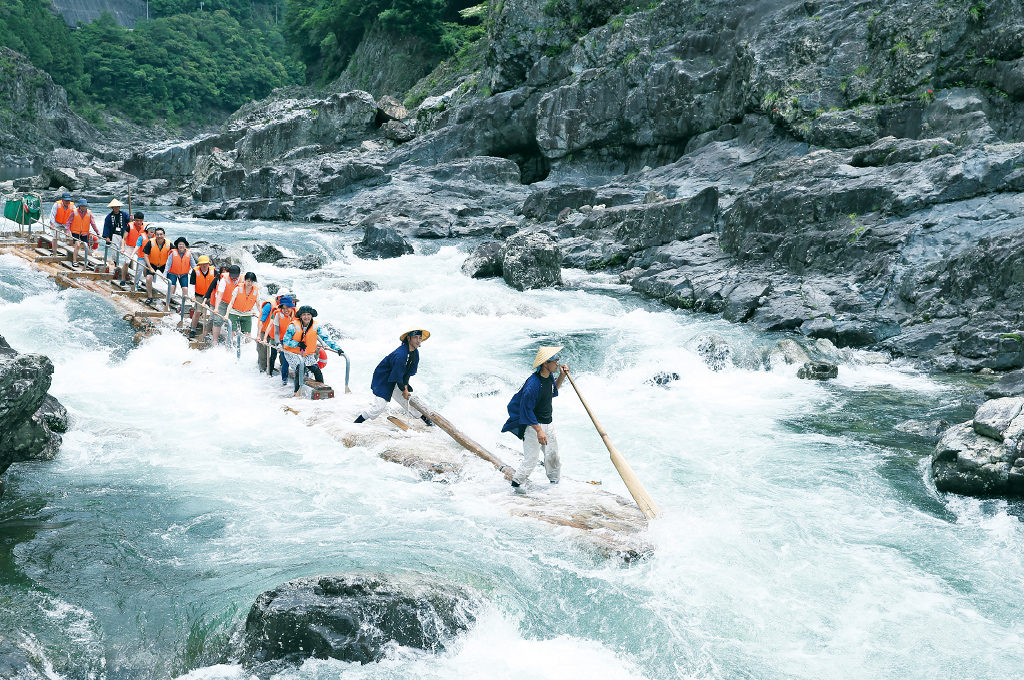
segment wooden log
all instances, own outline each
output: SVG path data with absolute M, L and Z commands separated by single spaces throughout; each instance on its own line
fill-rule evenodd
M 418 396 L 410 396 L 409 402 L 415 408 L 432 420 L 437 426 L 448 434 L 458 443 L 466 449 L 491 464 L 509 480 L 513 477 L 514 470 L 488 451 L 478 443 L 460 431 L 442 415 L 428 406 Z

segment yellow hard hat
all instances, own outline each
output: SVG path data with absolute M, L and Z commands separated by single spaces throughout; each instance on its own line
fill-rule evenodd
M 201 255 L 198 260 L 198 264 L 212 264 L 210 258 L 206 255 Z

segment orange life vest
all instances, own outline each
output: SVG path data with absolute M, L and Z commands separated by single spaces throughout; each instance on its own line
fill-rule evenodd
M 137 248 L 137 252 L 136 252 L 138 259 L 143 260 L 146 258 L 143 252 L 145 246 L 148 239 L 144 232 L 138 237 Z
M 258 286 L 253 285 L 251 292 L 247 292 L 244 284 L 238 287 L 233 304 L 231 306 L 232 310 L 238 312 L 248 312 L 252 310 L 258 300 Z
M 204 275 L 198 265 L 193 271 L 196 277 L 195 288 L 195 294 L 199 297 L 204 297 L 209 290 L 211 285 L 215 279 L 215 273 L 213 267 L 208 267 L 207 273 Z
M 191 257 L 190 250 L 186 249 L 184 256 L 175 248 L 170 254 L 169 258 L 170 262 L 168 269 L 168 273 L 178 275 L 184 275 L 189 273 L 191 269 Z
M 268 305 L 270 309 L 266 320 L 262 322 L 259 331 L 261 334 L 265 332 L 272 322 L 275 315 L 278 309 L 278 304 L 275 299 L 274 301 L 265 301 L 261 307 L 261 318 L 262 316 L 262 312 L 267 309 Z
M 55 222 L 63 227 L 71 217 L 73 212 L 75 212 L 73 206 L 69 201 L 66 206 L 62 200 L 56 203 L 57 207 L 55 218 Z
M 235 289 L 240 284 L 241 280 L 240 278 L 238 282 L 232 282 L 228 273 L 224 273 L 221 277 L 219 286 L 223 286 L 223 290 L 218 293 L 219 297 L 217 303 L 221 302 L 228 303 Z
M 295 320 L 294 316 L 286 314 L 283 309 L 279 309 L 272 317 L 274 319 L 275 325 L 271 327 L 271 333 L 274 338 L 279 341 L 282 340 L 289 326 Z
M 157 267 L 163 266 L 167 261 L 171 249 L 169 241 L 165 240 L 163 247 L 159 246 L 155 237 L 150 243 L 150 251 L 148 258 L 151 265 Z
M 138 242 L 140 237 L 144 232 L 144 224 L 137 229 L 133 220 L 129 226 L 129 230 L 124 241 L 127 246 L 131 247 L 135 247 Z
M 293 319 L 292 324 L 297 328 L 293 337 L 294 342 L 304 341 L 307 348 L 303 351 L 296 347 L 292 347 L 284 346 L 285 351 L 305 355 L 311 355 L 317 352 L 317 345 L 318 337 L 317 324 L 314 320 L 304 335 L 302 333 L 302 324 L 300 319 Z
M 71 218 L 70 229 L 72 234 L 84 235 L 88 233 L 92 220 L 92 216 L 91 211 L 87 210 L 84 215 L 77 212 L 76 210 Z

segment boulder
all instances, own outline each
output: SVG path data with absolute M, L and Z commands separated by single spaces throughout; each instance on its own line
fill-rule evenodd
M 413 247 L 395 228 L 379 226 L 373 222 L 375 216 L 371 216 L 365 220 L 364 237 L 353 249 L 356 255 L 365 259 L 381 259 L 399 257 L 413 252 Z
M 596 190 L 574 185 L 560 185 L 538 190 L 531 193 L 519 210 L 522 215 L 542 221 L 551 221 L 565 208 L 578 209 L 586 205 L 592 205 L 596 202 L 597 196 Z
M 973 422 L 973 429 L 977 434 L 988 437 L 1000 442 L 1004 441 L 1004 433 L 1013 421 L 1019 416 L 1024 405 L 1024 399 L 1017 397 L 1006 397 L 987 401 L 978 408 L 975 414 Z
M 838 369 L 837 365 L 827 361 L 813 360 L 804 363 L 798 371 L 797 377 L 801 379 L 816 380 L 827 380 L 836 378 L 838 375 Z
M 553 286 L 562 284 L 561 269 L 562 255 L 558 245 L 552 237 L 542 232 L 530 231 L 520 231 L 507 238 L 501 249 L 502 276 L 507 284 L 519 290 L 523 290 Z
M 501 276 L 503 272 L 501 251 L 503 245 L 497 241 L 487 241 L 478 245 L 463 264 L 462 269 L 463 273 L 473 278 L 485 278 Z
M 260 595 L 246 618 L 242 654 L 243 665 L 251 667 L 268 662 L 281 661 L 298 664 L 310 658 L 330 658 L 365 664 L 381 660 L 392 645 L 436 652 L 443 651 L 454 636 L 470 627 L 475 619 L 472 597 L 466 589 L 417 574 L 386 575 L 375 572 L 300 578 L 290 581 Z
M 386 120 L 394 120 L 399 121 L 404 120 L 409 117 L 409 111 L 404 105 L 395 98 L 389 95 L 385 95 L 377 100 L 377 113 L 378 119 L 383 118 Z
M 243 249 L 252 254 L 256 261 L 262 263 L 275 263 L 285 258 L 285 254 L 272 244 L 266 243 L 258 243 L 243 245 Z
M 326 263 L 326 258 L 320 254 L 311 254 L 300 257 L 284 257 L 273 262 L 276 267 L 290 267 L 308 271 L 322 268 Z
M 684 347 L 698 355 L 712 371 L 720 371 L 732 365 L 733 355 L 733 349 L 726 339 L 716 334 L 702 334 L 686 342 Z
M 1003 397 L 1019 397 L 1024 396 L 1024 370 L 1019 369 L 1005 374 L 999 381 L 985 390 L 985 395 L 991 399 L 995 399 Z
M 335 289 L 359 292 L 371 292 L 378 289 L 379 286 L 375 282 L 367 280 L 342 280 L 331 283 L 331 287 Z
M 0 336 L 0 475 L 14 462 L 35 459 L 51 459 L 57 452 L 62 441 L 61 434 L 67 430 L 68 423 L 66 410 L 53 398 L 46 394 L 51 382 L 53 366 L 47 357 L 39 355 L 26 355 L 17 353 Z
M 380 130 L 382 135 L 386 138 L 401 144 L 412 140 L 415 136 L 414 130 L 404 123 L 396 120 L 389 120 L 381 126 Z

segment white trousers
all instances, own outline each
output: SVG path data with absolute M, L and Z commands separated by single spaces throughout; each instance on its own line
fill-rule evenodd
M 368 409 L 361 414 L 365 420 L 371 420 L 376 418 L 382 414 L 388 406 L 389 402 L 382 398 L 375 395 Z M 404 397 L 401 390 L 396 386 L 393 391 L 392 396 L 392 400 L 397 401 L 399 406 L 406 410 L 412 416 L 418 418 L 423 414 L 414 407 Z
M 544 454 L 543 463 L 549 481 L 558 482 L 560 478 L 560 461 L 558 453 L 558 444 L 553 424 L 540 424 L 549 442 L 545 445 L 540 444 L 536 430 L 531 426 L 526 427 L 523 441 L 524 459 L 522 465 L 517 469 L 513 479 L 517 484 L 524 484 L 537 465 L 541 452 Z

